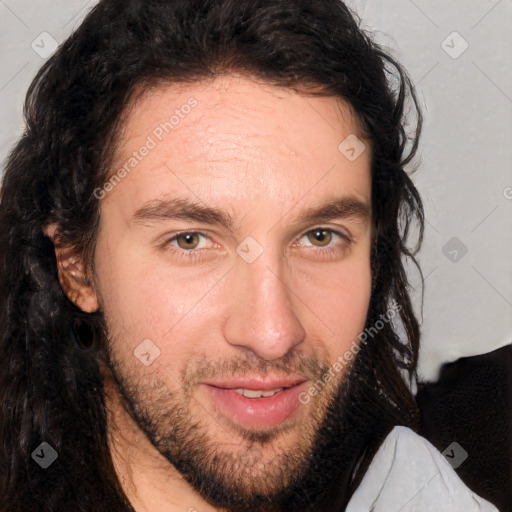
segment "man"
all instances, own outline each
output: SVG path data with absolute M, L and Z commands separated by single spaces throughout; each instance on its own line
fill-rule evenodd
M 441 454 L 416 434 L 419 414 L 409 387 L 415 376 L 420 331 L 411 306 L 401 256 L 413 256 L 406 244 L 409 223 L 418 220 L 421 242 L 423 213 L 419 194 L 403 168 L 415 155 L 422 122 L 419 110 L 410 153 L 406 154 L 404 107 L 407 91 L 416 106 L 414 91 L 405 71 L 359 30 L 349 10 L 339 0 L 100 1 L 77 30 L 42 68 L 27 94 L 26 130 L 7 163 L 1 198 L 1 339 L 2 375 L 0 511 L 279 511 L 454 510 L 496 510 L 462 484 Z M 386 78 L 390 66 L 400 81 L 396 92 Z

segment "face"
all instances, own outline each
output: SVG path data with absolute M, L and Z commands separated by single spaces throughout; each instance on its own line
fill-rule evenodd
M 369 144 L 355 161 L 337 147 L 358 128 L 346 105 L 334 97 L 310 97 L 231 75 L 195 85 L 163 87 L 147 92 L 129 112 L 116 156 L 115 178 L 99 191 L 101 219 L 94 260 L 96 296 L 109 328 L 110 364 L 133 420 L 165 457 L 202 493 L 218 503 L 271 495 L 293 484 L 307 469 L 306 463 L 331 401 L 346 379 L 348 367 L 332 367 L 336 360 L 354 346 L 358 334 L 364 329 L 371 291 L 370 253 L 371 241 L 371 188 Z M 330 372 L 330 378 L 319 390 L 311 392 L 313 384 Z

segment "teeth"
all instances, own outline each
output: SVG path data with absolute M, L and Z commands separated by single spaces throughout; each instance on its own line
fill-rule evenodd
M 285 388 L 279 388 L 272 390 L 256 390 L 244 389 L 241 388 L 237 389 L 233 389 L 235 392 L 248 398 L 253 398 L 270 397 L 283 390 Z

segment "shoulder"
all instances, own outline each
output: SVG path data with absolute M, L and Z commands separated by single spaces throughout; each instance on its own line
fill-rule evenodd
M 437 512 L 441 510 L 449 510 L 453 512 L 498 512 L 494 506 L 474 493 L 463 483 L 447 460 L 431 443 L 408 428 L 399 426 L 394 428 L 384 440 L 371 463 L 359 487 L 355 492 L 345 512 L 359 512 L 363 510 L 373 510 L 377 512 L 400 511 L 404 512 Z M 455 455 L 461 458 L 466 456 L 461 452 Z

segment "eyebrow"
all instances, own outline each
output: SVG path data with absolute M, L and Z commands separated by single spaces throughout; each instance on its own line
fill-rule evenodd
M 213 225 L 219 225 L 231 230 L 235 223 L 233 217 L 227 212 L 214 207 L 207 206 L 193 200 L 182 198 L 165 199 L 151 200 L 146 203 L 135 212 L 131 219 L 133 223 L 141 224 L 153 221 L 179 220 L 192 221 Z M 357 221 L 363 223 L 368 221 L 371 216 L 371 208 L 369 204 L 352 196 L 344 196 L 336 197 L 321 205 L 311 207 L 301 213 L 299 217 L 293 221 L 293 224 L 309 224 L 320 223 L 339 218 Z
M 368 203 L 359 199 L 354 196 L 341 196 L 336 197 L 321 205 L 312 207 L 305 211 L 293 222 L 297 224 L 312 224 L 326 222 L 330 220 L 341 218 L 349 220 L 353 220 L 362 223 L 368 222 L 371 217 L 371 208 Z
M 226 212 L 214 207 L 205 206 L 197 202 L 188 199 L 180 198 L 170 198 L 172 199 L 151 200 L 138 209 L 132 217 L 132 222 L 141 224 L 147 221 L 163 221 L 172 219 L 194 221 L 213 225 L 215 224 L 223 226 L 231 229 L 234 223 L 232 216 Z

